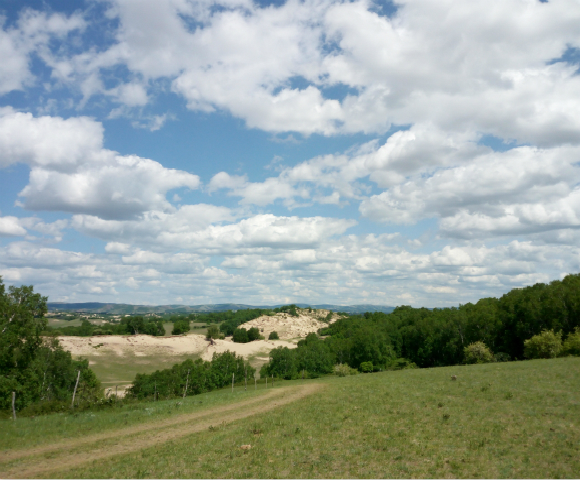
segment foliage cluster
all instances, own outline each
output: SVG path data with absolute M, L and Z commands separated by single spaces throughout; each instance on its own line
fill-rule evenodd
M 475 363 L 558 355 L 551 349 L 549 354 L 530 353 L 542 351 L 535 340 L 529 340 L 528 354 L 524 354 L 524 342 L 545 330 L 559 331 L 568 337 L 562 351 L 571 354 L 580 350 L 580 335 L 576 337 L 580 323 L 580 274 L 566 276 L 563 280 L 513 290 L 500 298 L 487 298 L 455 308 L 426 309 L 406 306 L 398 307 L 390 315 L 378 312 L 340 318 L 333 324 L 319 331 L 326 339 L 322 341 L 311 335 L 299 343 L 295 351 L 281 348 L 271 351 L 269 364 L 263 367 L 265 372 L 285 378 L 297 378 L 303 369 L 316 375 L 331 373 L 333 364 L 346 364 L 351 368 L 362 370 L 362 363 L 371 362 L 374 370 L 401 368 L 412 366 L 433 367 L 459 364 L 464 362 Z
M 580 327 L 576 327 L 574 332 L 569 334 L 563 345 L 563 355 L 569 355 L 580 356 Z
M 353 375 L 358 373 L 359 372 L 355 369 L 350 368 L 347 364 L 340 363 L 342 364 L 336 364 L 334 367 L 334 372 L 337 376 L 341 377 L 345 377 L 348 375 Z
M 464 349 L 465 359 L 466 363 L 486 363 L 493 362 L 494 358 L 493 354 L 483 341 L 478 341 L 472 343 Z
M 190 325 L 189 320 L 179 320 L 174 323 L 174 324 L 171 335 L 181 335 L 187 333 L 190 329 Z
M 0 276 L 0 410 L 11 409 L 11 392 L 16 392 L 16 409 L 20 410 L 36 402 L 70 402 L 78 373 L 80 370 L 80 379 L 75 401 L 83 402 L 95 400 L 100 394 L 100 385 L 93 372 L 89 369 L 87 360 L 74 361 L 69 352 L 63 350 L 55 338 L 42 338 L 41 333 L 47 328 L 47 320 L 43 317 L 47 311 L 46 304 L 47 298 L 35 293 L 32 286 L 9 287 L 7 292 Z
M 218 326 L 214 325 L 210 325 L 207 330 L 206 337 L 208 340 L 211 339 L 217 339 L 221 337 L 220 331 Z
M 277 332 L 275 331 L 271 331 L 269 335 L 268 340 L 279 340 L 279 336 Z
M 280 307 L 276 308 L 272 311 L 275 313 L 286 313 L 294 317 L 298 317 L 297 306 L 294 304 L 289 304 L 291 305 L 287 305 Z
M 546 358 L 556 358 L 560 353 L 562 349 L 562 333 L 560 332 L 555 333 L 553 330 L 543 330 L 540 334 L 536 335 L 529 339 L 524 341 L 524 356 L 531 359 Z
M 366 348 L 378 353 L 380 348 L 373 346 L 373 342 L 384 344 L 393 351 L 389 354 L 383 346 L 383 354 L 395 358 L 406 358 L 422 367 L 431 367 L 460 364 L 464 361 L 466 347 L 475 342 L 483 342 L 494 355 L 495 360 L 524 359 L 524 342 L 545 330 L 561 331 L 564 337 L 573 333 L 576 327 L 580 327 L 580 274 L 566 276 L 563 280 L 544 284 L 540 283 L 521 289 L 515 289 L 499 298 L 484 298 L 473 304 L 469 303 L 456 308 L 439 308 L 431 310 L 426 308 L 398 307 L 390 314 L 378 313 L 366 313 L 362 316 L 345 317 L 319 332 L 323 335 L 328 335 L 339 363 L 345 362 L 357 369 L 361 361 L 372 361 L 375 366 L 384 364 L 384 360 L 360 357 L 364 349 L 354 347 L 360 337 L 370 339 L 365 342 Z M 571 337 L 570 346 L 576 337 Z
M 149 374 L 137 374 L 131 388 L 127 391 L 127 395 L 138 399 L 153 398 L 156 393 L 159 398 L 170 398 L 174 396 L 193 395 L 225 387 L 232 382 L 232 374 L 236 379 L 253 378 L 256 370 L 242 357 L 227 351 L 222 353 L 214 353 L 212 360 L 208 362 L 201 359 L 193 360 L 189 359 L 179 364 L 175 364 L 171 369 L 159 370 Z
M 236 328 L 233 333 L 233 341 L 239 343 L 246 343 L 251 342 L 255 340 L 263 339 L 258 328 L 257 327 L 253 327 L 249 329 L 240 328 Z
M 567 336 L 566 340 L 562 344 L 562 332 L 555 332 L 552 330 L 545 330 L 529 339 L 524 342 L 524 354 L 526 358 L 534 359 L 541 358 L 554 358 L 558 356 L 576 356 L 580 355 L 580 327 L 575 327 L 575 330 Z

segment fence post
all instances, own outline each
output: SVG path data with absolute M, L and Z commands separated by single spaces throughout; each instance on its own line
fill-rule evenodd
M 17 420 L 16 419 L 15 404 L 15 398 L 16 394 L 14 390 L 12 393 L 12 405 L 13 421 Z
M 235 374 L 233 372 L 232 377 L 232 394 L 234 390 L 234 378 Z
M 183 401 L 185 398 L 188 386 L 188 380 L 190 372 L 190 370 L 188 370 L 186 384 L 183 396 Z
M 265 378 L 266 382 L 266 390 L 268 388 L 267 385 L 267 381 L 268 379 L 267 374 Z
M 245 391 L 247 391 L 247 366 L 245 369 Z
M 274 380 L 273 373 L 271 377 L 272 379 L 272 387 L 274 387 Z
M 256 376 L 254 376 L 255 382 L 255 390 L 257 390 L 257 381 Z
M 80 377 L 80 370 L 78 370 L 78 372 L 75 386 L 72 399 L 71 408 L 74 408 L 74 402 L 78 385 Z

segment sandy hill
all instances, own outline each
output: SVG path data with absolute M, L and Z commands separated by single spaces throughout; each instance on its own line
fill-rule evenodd
M 253 327 L 257 327 L 263 336 L 267 339 L 272 331 L 276 331 L 281 340 L 287 340 L 305 337 L 310 333 L 315 333 L 321 328 L 325 327 L 334 322 L 341 317 L 333 312 L 331 318 L 327 319 L 331 311 L 324 309 L 310 310 L 308 309 L 297 309 L 298 316 L 296 317 L 286 313 L 278 313 L 272 316 L 264 315 L 241 325 L 240 328 L 249 329 Z

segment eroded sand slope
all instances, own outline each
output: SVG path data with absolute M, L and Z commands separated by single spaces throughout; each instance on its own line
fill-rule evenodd
M 281 340 L 287 340 L 305 337 L 310 333 L 316 333 L 320 328 L 327 327 L 329 323 L 333 323 L 340 317 L 334 313 L 328 323 L 324 321 L 330 312 L 327 310 L 320 309 L 315 312 L 310 312 L 306 309 L 297 309 L 298 317 L 294 317 L 285 313 L 279 313 L 273 316 L 264 315 L 241 325 L 240 328 L 249 329 L 253 327 L 259 328 L 262 335 L 267 339 L 272 331 L 276 331 Z

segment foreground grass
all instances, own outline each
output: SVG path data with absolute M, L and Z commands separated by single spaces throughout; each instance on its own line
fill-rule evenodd
M 325 388 L 294 403 L 278 407 L 270 411 L 182 437 L 174 441 L 170 439 L 136 453 L 116 456 L 47 474 L 48 477 L 111 478 L 135 477 L 180 478 L 372 477 L 575 478 L 580 477 L 580 358 L 559 359 L 380 373 L 309 381 L 324 384 Z M 204 397 L 206 402 L 239 399 L 238 395 L 257 395 L 251 389 L 248 393 L 224 391 L 190 398 L 188 402 Z M 240 445 L 252 445 L 251 450 L 241 450 Z M 303 382 L 283 382 L 290 387 Z M 458 381 L 450 381 L 451 374 L 458 375 Z M 20 431 L 15 425 L 12 439 Z

